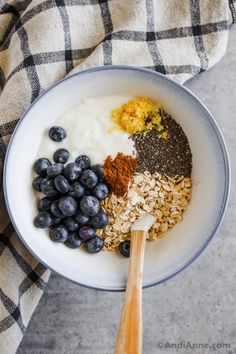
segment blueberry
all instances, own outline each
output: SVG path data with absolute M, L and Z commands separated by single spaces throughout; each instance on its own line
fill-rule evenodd
M 41 192 L 41 183 L 43 179 L 43 177 L 39 176 L 37 176 L 34 180 L 32 184 L 33 187 L 36 191 Z
M 50 211 L 53 215 L 54 216 L 57 218 L 61 218 L 60 219 L 64 218 L 64 216 L 58 206 L 59 202 L 59 200 L 54 200 L 56 201 L 53 201 L 50 207 Z
M 73 197 L 75 198 L 79 198 L 83 196 L 85 192 L 85 188 L 80 182 L 76 181 L 75 180 L 72 184 L 71 182 L 69 193 L 68 191 L 68 195 Z
M 34 225 L 38 228 L 46 228 L 51 226 L 53 222 L 53 221 L 52 217 L 50 213 L 46 211 L 40 211 L 40 213 L 35 217 L 34 221 Z
M 36 173 L 41 176 L 46 176 L 47 168 L 51 165 L 50 161 L 46 158 L 40 158 L 36 160 L 34 164 L 33 168 Z
M 107 185 L 104 183 L 99 183 L 93 188 L 92 193 L 97 199 L 102 200 L 106 198 L 107 198 L 107 197 L 109 193 L 109 191 Z
M 100 165 L 95 165 L 90 168 L 96 175 L 97 175 L 98 179 L 99 182 L 103 182 L 104 180 L 103 171 L 103 167 Z
M 94 237 L 96 233 L 96 231 L 94 227 L 90 226 L 82 226 L 79 231 L 79 236 L 84 240 L 88 240 Z
M 49 133 L 49 137 L 54 141 L 59 142 L 66 138 L 67 135 L 65 129 L 61 127 L 57 126 L 53 126 L 55 127 L 50 128 Z
M 121 242 L 118 247 L 119 250 L 122 256 L 123 255 L 125 257 L 129 257 L 130 255 L 130 241 L 126 240 L 122 242 Z
M 54 226 L 60 224 L 61 224 L 62 220 L 61 218 L 53 217 L 53 222 L 52 226 Z
M 38 202 L 38 209 L 41 211 L 48 211 L 50 208 L 50 206 L 53 201 L 54 200 L 50 197 L 45 197 L 41 199 Z
M 105 228 L 108 223 L 109 219 L 107 215 L 104 211 L 100 210 L 97 215 L 93 216 L 91 220 L 91 224 L 97 229 L 101 229 Z
M 61 175 L 57 175 L 59 176 L 56 176 L 54 180 L 54 184 L 56 188 L 59 192 L 63 194 L 67 193 L 70 189 L 70 187 L 69 183 L 65 177 Z
M 64 170 L 64 174 L 67 179 L 71 181 L 75 181 L 79 177 L 81 172 L 81 168 L 77 163 L 73 162 L 68 164 L 67 164 Z
M 89 169 L 91 165 L 90 159 L 86 156 L 84 155 L 80 155 L 82 156 L 77 157 L 75 161 L 81 168 L 82 170 Z
M 87 247 L 87 251 L 90 253 L 97 253 L 101 251 L 104 245 L 104 242 L 102 238 L 98 236 L 95 236 L 95 237 L 89 240 L 88 240 L 86 245 Z
M 50 236 L 52 240 L 52 241 L 56 242 L 60 242 L 62 243 L 66 241 L 69 235 L 68 231 L 64 225 L 60 224 L 55 226 L 50 230 Z
M 69 247 L 70 248 L 78 248 L 82 245 L 83 241 L 79 235 L 77 233 L 73 232 L 74 233 L 70 233 L 67 240 L 66 239 L 65 245 Z
M 54 183 L 53 179 L 47 177 L 43 179 L 40 186 L 41 188 L 42 193 L 49 197 L 53 197 L 58 195 L 58 191 L 56 189 L 54 185 Z
M 55 163 L 57 164 L 54 164 L 48 167 L 47 171 L 47 175 L 50 177 L 54 177 L 60 175 L 62 172 L 64 168 L 63 164 L 59 163 Z
M 80 179 L 81 183 L 88 189 L 92 189 L 97 183 L 98 182 L 98 178 L 95 173 L 91 170 L 85 170 L 83 171 L 82 171 Z
M 63 223 L 66 227 L 68 230 L 68 231 L 73 232 L 79 230 L 80 226 L 80 225 L 77 220 L 76 220 L 72 217 L 66 217 L 63 221 Z
M 54 153 L 53 158 L 56 163 L 60 163 L 64 164 L 68 161 L 69 157 L 69 151 L 65 149 L 62 148 L 57 150 Z
M 58 205 L 60 210 L 64 216 L 72 216 L 76 214 L 78 207 L 77 203 L 75 199 L 69 196 L 64 196 L 66 197 L 62 197 L 59 201 L 59 203 Z
M 76 222 L 77 220 L 80 225 L 85 225 L 89 223 L 90 219 L 90 217 L 86 215 L 85 215 L 81 212 L 79 212 L 79 213 L 75 215 Z
M 99 202 L 95 197 L 91 196 L 85 196 L 81 199 L 80 204 L 80 206 L 82 213 L 88 216 L 93 216 L 97 214 L 100 208 Z

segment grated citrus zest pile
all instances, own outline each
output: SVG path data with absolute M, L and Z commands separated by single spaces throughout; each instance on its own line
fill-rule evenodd
M 114 129 L 124 131 L 130 134 L 141 134 L 154 129 L 161 133 L 160 137 L 167 139 L 167 133 L 163 132 L 164 128 L 162 124 L 162 118 L 161 114 L 163 109 L 160 103 L 154 103 L 149 99 L 145 97 L 138 97 L 133 100 L 131 100 L 124 104 L 120 107 L 112 111 L 112 117 L 114 124 Z

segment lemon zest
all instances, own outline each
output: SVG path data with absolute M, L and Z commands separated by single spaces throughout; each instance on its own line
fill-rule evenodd
M 153 103 L 149 98 L 145 97 L 138 97 L 132 100 L 131 100 L 124 104 L 120 107 L 113 110 L 111 115 L 114 123 L 113 129 L 120 131 L 124 131 L 130 134 L 141 134 L 149 131 L 155 128 L 158 132 L 162 132 L 162 137 L 167 140 L 167 133 L 163 132 L 164 128 L 162 124 L 162 115 L 163 109 L 160 103 Z

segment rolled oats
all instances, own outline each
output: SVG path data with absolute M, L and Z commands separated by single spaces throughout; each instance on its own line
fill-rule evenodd
M 156 173 L 152 175 L 147 170 L 143 173 L 136 173 L 131 180 L 128 192 L 122 197 L 117 197 L 114 193 L 102 202 L 102 206 L 109 217 L 109 222 L 107 226 L 104 230 L 99 230 L 99 235 L 104 238 L 105 247 L 109 250 L 115 250 L 120 242 L 130 238 L 130 226 L 145 213 L 149 213 L 156 216 L 157 220 L 148 234 L 147 239 L 151 241 L 156 238 L 163 238 L 170 227 L 171 228 L 177 223 L 183 220 L 183 214 L 191 198 L 191 179 L 187 177 L 175 177 L 161 176 Z

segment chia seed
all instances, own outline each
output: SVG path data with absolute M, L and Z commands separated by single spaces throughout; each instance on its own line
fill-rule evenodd
M 151 174 L 157 172 L 163 175 L 167 175 L 171 177 L 178 176 L 190 177 L 192 169 L 192 155 L 187 137 L 179 124 L 167 114 L 162 121 L 163 129 L 167 132 L 168 136 L 166 140 L 158 136 L 161 134 L 153 129 L 143 135 L 136 134 L 131 137 L 135 144 L 135 146 L 139 163 L 136 169 L 137 172 L 143 172 L 148 170 Z

